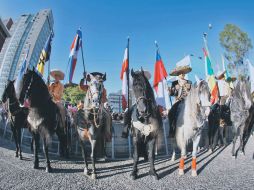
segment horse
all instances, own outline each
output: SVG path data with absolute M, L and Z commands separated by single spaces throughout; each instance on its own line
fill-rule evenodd
M 34 70 L 27 70 L 23 77 L 23 82 L 21 88 L 20 99 L 19 97 L 20 104 L 24 104 L 24 100 L 27 99 L 30 103 L 28 114 L 28 122 L 30 126 L 34 141 L 34 163 L 33 168 L 38 170 L 39 166 L 39 160 L 38 156 L 39 142 L 40 137 L 42 138 L 43 142 L 44 151 L 46 159 L 46 172 L 51 172 L 52 170 L 48 154 L 48 147 L 52 137 L 54 133 L 56 133 L 60 142 L 60 154 L 63 155 L 67 152 L 66 131 L 64 127 L 64 122 L 62 121 L 60 111 L 56 104 L 52 100 L 52 98 L 49 93 L 47 86 L 39 74 Z
M 235 88 L 233 91 L 232 96 L 230 100 L 230 104 L 231 118 L 233 125 L 233 136 L 232 157 L 233 155 L 236 159 L 238 154 L 239 149 L 241 153 L 245 154 L 244 150 L 251 133 L 254 123 L 254 106 L 250 90 L 250 83 L 248 80 L 244 79 L 240 79 L 237 83 Z M 235 150 L 236 142 L 238 138 L 239 135 L 240 137 L 240 143 L 239 147 Z
M 192 176 L 197 176 L 196 163 L 197 150 L 199 143 L 203 126 L 204 126 L 205 122 L 208 118 L 209 113 L 211 104 L 209 100 L 210 100 L 210 91 L 208 85 L 205 81 L 202 81 L 196 85 L 192 86 L 192 87 L 187 97 L 180 102 L 177 109 L 176 116 L 176 129 L 174 134 L 176 143 L 181 151 L 181 155 L 179 169 L 179 175 L 184 175 L 184 159 L 186 158 L 187 148 L 191 141 L 193 142 L 192 159 Z M 175 146 L 173 143 L 173 151 L 172 160 L 174 160 L 175 154 Z
M 143 152 L 145 160 L 148 158 L 150 163 L 149 175 L 153 176 L 157 180 L 160 178 L 156 172 L 154 165 L 155 155 L 155 144 L 157 139 L 159 135 L 162 131 L 162 119 L 157 105 L 155 99 L 153 90 L 148 80 L 145 76 L 143 69 L 141 67 L 141 71 L 137 71 L 131 70 L 131 75 L 133 79 L 133 92 L 135 96 L 136 100 L 135 104 L 133 105 L 127 113 L 128 117 L 124 116 L 127 118 L 128 122 L 131 127 L 131 132 L 134 151 L 133 149 L 133 169 L 130 175 L 133 180 L 137 179 L 138 175 L 137 176 L 138 169 L 137 169 L 139 157 Z
M 28 114 L 28 108 L 22 107 L 19 104 L 18 97 L 17 99 L 15 90 L 14 86 L 14 82 L 16 81 L 8 81 L 8 82 L 2 96 L 2 102 L 5 103 L 9 100 L 8 102 L 8 106 L 10 122 L 11 128 L 16 146 L 16 152 L 15 157 L 19 157 L 21 161 L 22 159 L 21 139 L 21 129 L 24 128 L 28 128 L 27 118 Z
M 111 139 L 110 134 L 111 136 L 112 119 L 109 112 L 105 109 L 102 101 L 104 90 L 104 85 L 103 83 L 106 79 L 106 74 L 95 72 L 87 74 L 86 78 L 88 82 L 88 87 L 86 95 L 84 101 L 84 108 L 79 110 L 76 114 L 77 114 L 76 123 L 76 129 L 78 134 L 78 138 L 82 153 L 85 165 L 84 170 L 84 174 L 87 176 L 91 175 L 92 180 L 97 178 L 95 163 L 98 151 L 99 145 L 98 143 L 104 143 L 104 136 L 107 140 Z M 85 141 L 89 141 L 91 145 L 91 153 L 92 169 L 91 174 L 88 168 L 87 155 L 87 150 L 84 144 Z

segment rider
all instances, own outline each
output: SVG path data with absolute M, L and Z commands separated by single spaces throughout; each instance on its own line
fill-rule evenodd
M 176 121 L 177 111 L 178 106 L 182 100 L 186 97 L 191 89 L 191 84 L 193 83 L 189 80 L 186 80 L 184 75 L 192 71 L 191 67 L 187 66 L 178 66 L 169 74 L 172 76 L 178 76 L 178 79 L 172 82 L 172 86 L 168 88 L 169 94 L 170 96 L 174 96 L 175 97 L 175 101 L 173 105 L 168 114 L 169 121 L 170 125 L 170 134 L 173 135 L 175 134 L 176 125 Z
M 53 100 L 57 105 L 60 111 L 62 119 L 62 121 L 65 121 L 65 108 L 61 101 L 62 99 L 63 94 L 64 90 L 64 86 L 63 85 L 60 81 L 60 80 L 64 80 L 64 73 L 62 71 L 58 70 L 52 70 L 50 73 L 50 75 L 56 80 L 48 86 L 49 92 L 51 95 L 53 99 Z

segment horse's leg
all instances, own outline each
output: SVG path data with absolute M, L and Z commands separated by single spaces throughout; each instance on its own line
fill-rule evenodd
M 49 173 L 53 170 L 52 169 L 50 165 L 50 162 L 48 154 L 48 143 L 47 143 L 45 138 L 44 137 L 43 142 L 44 152 L 46 160 L 46 172 Z
M 86 152 L 85 147 L 83 143 L 85 143 L 83 141 L 79 139 L 80 143 L 81 150 L 82 156 L 84 160 L 85 167 L 84 170 L 84 174 L 87 175 L 89 174 L 88 167 L 87 159 L 86 156 Z
M 172 150 L 173 151 L 172 154 L 171 161 L 175 161 L 175 153 L 176 155 L 175 151 L 176 147 L 175 137 L 173 138 L 171 138 Z
M 242 133 L 244 134 L 240 134 L 240 144 L 238 150 L 240 150 L 240 154 L 244 154 L 244 151 L 243 146 L 244 142 L 245 132 Z
M 133 137 L 133 160 L 134 162 L 133 167 L 133 171 L 131 172 L 131 176 L 133 180 L 136 180 L 137 178 L 137 166 L 139 158 L 138 151 L 138 140 L 137 138 L 139 137 Z
M 39 148 L 39 141 L 40 137 L 39 139 L 39 134 L 33 133 L 34 143 L 34 169 L 38 169 L 39 167 L 38 150 Z
M 196 161 L 197 153 L 197 149 L 200 139 L 201 135 L 198 135 L 193 141 L 193 145 L 192 160 L 192 175 L 193 177 L 197 176 Z
M 150 163 L 150 168 L 149 175 L 154 176 L 155 179 L 158 180 L 158 175 L 155 170 L 154 164 L 155 156 L 155 144 L 156 140 L 154 137 L 152 140 L 148 141 L 148 156 Z
M 18 147 L 17 131 L 16 127 L 14 127 L 16 126 L 11 124 L 11 128 L 13 135 L 16 147 L 16 152 L 15 157 L 18 157 L 19 148 Z
M 19 127 L 17 127 L 17 137 L 19 152 L 19 156 L 20 160 L 22 160 L 22 156 L 21 143 L 21 128 Z
M 186 146 L 184 145 L 181 149 L 181 155 L 179 167 L 179 175 L 183 175 L 184 173 L 184 160 L 186 157 Z
M 91 153 L 92 167 L 92 176 L 91 174 L 92 179 L 96 179 L 97 178 L 96 171 L 95 163 L 96 159 L 96 154 L 95 150 L 96 146 L 96 140 L 91 140 L 91 148 L 92 152 Z
M 232 156 L 236 157 L 235 147 L 237 139 L 237 137 L 238 137 L 236 132 L 234 132 L 234 136 L 232 144 L 233 143 L 231 154 L 232 152 Z

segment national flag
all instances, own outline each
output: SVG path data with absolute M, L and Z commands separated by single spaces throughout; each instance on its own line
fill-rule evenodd
M 14 85 L 17 98 L 18 97 L 19 97 L 21 91 L 20 87 L 21 87 L 23 75 L 24 75 L 27 69 L 28 65 L 27 59 L 29 52 L 30 48 L 30 44 L 26 52 L 21 68 L 19 72 L 16 80 Z
M 203 48 L 204 55 L 206 67 L 207 70 L 206 71 L 207 73 L 206 74 L 208 85 L 210 89 L 211 95 L 211 100 L 210 100 L 212 104 L 216 103 L 218 101 L 219 97 L 219 92 L 218 85 L 215 78 L 213 69 L 212 68 L 211 62 L 208 54 L 205 48 Z
M 44 46 L 40 55 L 39 60 L 37 66 L 37 70 L 43 77 L 44 71 L 44 67 L 46 62 L 50 59 L 51 49 L 51 44 L 53 36 L 53 32 L 51 32 Z
M 157 104 L 167 109 L 170 109 L 169 95 L 168 93 L 167 84 L 167 80 L 166 78 L 168 75 L 165 68 L 162 60 L 158 49 L 157 48 L 156 57 L 155 67 L 154 76 L 154 81 L 153 85 L 155 90 L 155 97 Z
M 129 59 L 128 61 L 129 53 L 129 41 L 128 44 L 126 48 L 124 53 L 124 57 L 123 61 L 122 66 L 120 77 L 122 81 L 122 107 L 124 111 L 128 106 L 128 92 L 129 88 L 128 85 L 129 77 L 128 79 L 129 71 Z
M 82 33 L 80 28 L 79 30 L 78 28 L 77 33 L 73 41 L 70 49 L 69 62 L 69 83 L 72 83 L 72 81 L 76 65 L 77 61 L 78 52 L 82 44 Z

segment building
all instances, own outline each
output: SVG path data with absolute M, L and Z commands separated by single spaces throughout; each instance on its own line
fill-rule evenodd
M 10 35 L 9 30 L 12 24 L 11 25 L 11 21 L 10 23 L 5 23 L 0 17 L 0 53 L 1 51 L 1 50 L 6 39 L 6 38 L 10 37 Z
M 27 60 L 30 68 L 37 65 L 39 56 L 46 41 L 50 34 L 53 29 L 53 24 L 54 24 L 52 11 L 50 9 L 46 9 L 34 14 L 25 14 L 20 16 L 20 18 L 13 22 L 12 26 L 11 26 L 9 31 L 10 33 L 10 37 L 6 38 L 0 56 L 0 96 L 2 95 L 5 85 L 8 80 L 14 80 L 16 77 L 24 60 L 26 53 L 29 47 L 29 52 Z
M 123 111 L 122 108 L 122 96 L 121 91 L 116 92 L 118 93 L 110 93 L 108 96 L 108 102 L 113 112 L 121 113 Z

